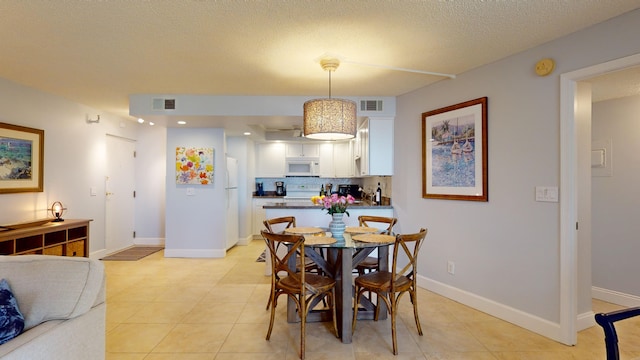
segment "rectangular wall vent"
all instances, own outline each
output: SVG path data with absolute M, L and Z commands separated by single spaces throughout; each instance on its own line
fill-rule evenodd
M 153 99 L 153 110 L 175 110 L 175 99 L 163 99 L 155 98 L 157 99 Z
M 363 111 L 383 111 L 383 104 L 382 100 L 361 100 L 360 105 L 360 110 Z

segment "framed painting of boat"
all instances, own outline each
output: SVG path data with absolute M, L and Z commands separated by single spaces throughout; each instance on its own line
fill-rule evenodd
M 422 198 L 476 201 L 488 201 L 487 133 L 487 96 L 423 113 L 422 114 Z
M 0 123 L 0 193 L 37 192 L 43 192 L 44 136 L 44 130 L 37 129 L 4 123 Z

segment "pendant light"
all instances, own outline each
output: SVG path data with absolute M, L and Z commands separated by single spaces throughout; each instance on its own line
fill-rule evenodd
M 340 63 L 338 59 L 323 59 L 320 63 L 322 68 L 329 72 L 329 98 L 310 100 L 304 103 L 304 113 L 303 117 L 304 127 L 304 136 L 308 138 L 322 140 L 340 140 L 349 139 L 355 137 L 357 123 L 356 102 L 344 99 L 335 99 L 331 98 L 331 72 L 336 70 Z

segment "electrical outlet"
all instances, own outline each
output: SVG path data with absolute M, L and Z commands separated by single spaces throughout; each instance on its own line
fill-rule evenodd
M 455 273 L 455 263 L 452 261 L 448 261 L 447 264 L 447 272 L 452 275 L 456 274 Z

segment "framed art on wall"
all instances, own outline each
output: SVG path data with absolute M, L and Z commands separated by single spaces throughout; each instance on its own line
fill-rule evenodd
M 211 185 L 212 183 L 214 172 L 213 160 L 214 156 L 214 148 L 182 147 L 176 147 L 176 184 L 187 185 Z
M 44 130 L 37 129 L 4 123 L 0 123 L 0 193 L 37 192 L 43 192 Z
M 423 113 L 422 118 L 422 198 L 457 200 L 480 201 L 488 201 L 487 133 L 487 96 Z

